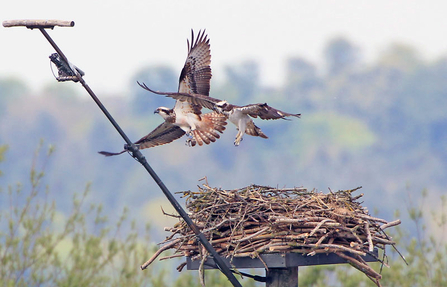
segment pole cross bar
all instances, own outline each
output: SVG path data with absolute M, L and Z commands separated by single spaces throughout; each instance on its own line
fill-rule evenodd
M 72 69 L 77 79 L 85 89 L 128 145 L 128 149 L 132 154 L 133 157 L 143 166 L 160 188 L 174 208 L 193 231 L 198 239 L 205 248 L 212 256 L 216 264 L 221 271 L 235 287 L 242 287 L 229 268 L 224 261 L 209 242 L 204 235 L 194 223 L 162 181 L 151 167 L 143 155 L 130 140 L 102 103 L 92 90 L 83 79 L 81 74 L 74 69 Z M 72 27 L 75 23 L 72 21 L 43 20 L 12 20 L 12 21 L 3 21 L 3 27 L 24 26 L 30 29 L 38 28 L 51 45 L 63 60 L 68 64 L 69 63 L 66 56 L 49 35 L 45 29 L 48 28 L 54 28 L 54 26 Z M 142 265 L 140 269 L 145 269 L 147 266 Z M 54 22 L 48 23 L 50 21 Z
M 55 26 L 66 27 L 72 27 L 75 25 L 74 21 L 51 20 L 31 20 L 27 19 L 29 20 L 7 20 L 2 23 L 4 27 L 11 27 L 24 26 L 30 29 L 39 28 L 49 28 L 53 29 Z

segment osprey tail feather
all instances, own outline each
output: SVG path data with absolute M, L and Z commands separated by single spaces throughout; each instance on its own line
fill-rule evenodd
M 265 135 L 259 127 L 255 125 L 253 121 L 249 121 L 251 122 L 248 122 L 245 131 L 245 133 L 251 136 L 259 136 L 259 137 L 267 139 L 269 137 Z
M 216 141 L 220 136 L 218 132 L 222 133 L 225 129 L 226 121 L 226 117 L 223 115 L 216 112 L 213 112 L 201 115 L 202 120 L 201 120 L 200 124 L 196 129 L 191 131 L 192 134 L 198 145 L 201 146 L 205 143 L 205 144 L 209 144 Z

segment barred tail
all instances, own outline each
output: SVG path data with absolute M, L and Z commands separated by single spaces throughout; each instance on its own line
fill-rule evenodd
M 259 136 L 259 137 L 267 139 L 268 137 L 269 136 L 265 135 L 259 127 L 255 125 L 253 121 L 249 121 L 251 122 L 248 122 L 246 128 L 245 133 L 251 136 Z
M 197 126 L 195 130 L 192 131 L 193 138 L 198 145 L 201 146 L 205 143 L 205 144 L 209 144 L 216 141 L 220 136 L 218 132 L 222 133 L 225 129 L 226 119 L 225 115 L 220 114 L 216 112 L 213 112 L 202 115 L 202 119 L 201 124 Z

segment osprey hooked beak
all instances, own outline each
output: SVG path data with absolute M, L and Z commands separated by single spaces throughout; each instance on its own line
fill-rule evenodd
M 168 113 L 168 111 L 169 109 L 165 107 L 159 107 L 154 111 L 154 115 L 156 113 L 160 114 L 160 112 Z
M 173 111 L 172 110 L 165 107 L 158 107 L 154 112 L 154 113 L 158 113 L 159 115 L 165 119 L 171 115 Z

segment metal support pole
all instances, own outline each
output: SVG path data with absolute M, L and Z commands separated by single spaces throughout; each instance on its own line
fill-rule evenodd
M 200 242 L 211 255 L 221 271 L 235 287 L 242 287 L 229 268 L 213 247 L 208 241 L 204 235 L 193 222 L 172 194 L 148 163 L 143 155 L 130 140 L 92 90 L 77 71 L 73 71 L 79 81 L 89 94 L 108 119 L 129 146 L 129 150 L 132 154 L 132 156 L 140 162 L 157 184 L 179 214 L 193 231 Z M 48 26 L 48 20 L 45 25 L 41 24 L 41 21 L 32 21 L 32 25 L 27 25 L 28 22 L 20 20 L 12 24 L 6 21 L 2 24 L 6 27 L 19 26 L 25 26 L 32 29 L 34 28 L 38 28 L 51 45 L 65 62 L 69 63 L 67 58 L 45 30 L 47 28 L 53 28 L 56 24 Z M 74 26 L 74 22 L 70 22 L 70 26 Z
M 286 268 L 269 268 L 266 272 L 267 281 L 266 283 L 266 287 L 298 287 L 298 267 L 290 267 Z

